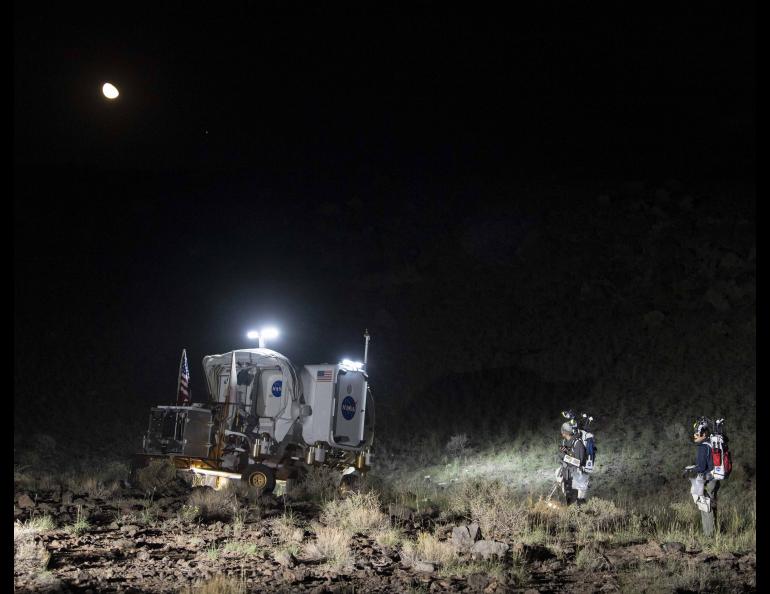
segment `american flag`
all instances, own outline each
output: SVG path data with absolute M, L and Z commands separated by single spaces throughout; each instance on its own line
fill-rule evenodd
M 190 404 L 191 400 L 189 382 L 190 377 L 186 351 L 186 349 L 183 349 L 180 365 L 178 385 L 177 401 L 177 405 L 186 406 Z
M 326 370 L 321 370 L 317 371 L 316 381 L 320 382 L 331 382 L 333 378 L 333 372 L 330 368 Z

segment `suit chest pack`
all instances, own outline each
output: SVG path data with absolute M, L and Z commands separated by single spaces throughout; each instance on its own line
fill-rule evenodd
M 568 454 L 565 454 L 563 459 L 566 463 L 579 468 L 581 466 L 580 461 L 579 459 Z

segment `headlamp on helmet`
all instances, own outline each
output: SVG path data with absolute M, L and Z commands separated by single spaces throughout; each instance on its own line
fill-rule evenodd
M 711 432 L 711 424 L 708 418 L 702 417 L 693 422 L 693 429 L 695 434 L 701 435 Z

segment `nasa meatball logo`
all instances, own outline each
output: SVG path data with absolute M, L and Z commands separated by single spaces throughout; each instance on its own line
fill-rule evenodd
M 348 396 L 343 401 L 341 405 L 341 410 L 343 417 L 347 420 L 351 420 L 355 414 L 356 410 L 356 402 L 352 397 Z
M 281 396 L 282 388 L 282 381 L 280 380 L 276 380 L 272 385 L 271 391 L 273 396 L 275 397 L 279 397 Z

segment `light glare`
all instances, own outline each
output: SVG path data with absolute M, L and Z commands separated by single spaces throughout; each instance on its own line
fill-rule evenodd
M 268 327 L 261 330 L 260 336 L 265 339 L 272 339 L 276 338 L 279 334 L 279 332 L 276 328 L 272 327 Z
M 251 339 L 255 339 L 259 338 L 259 332 L 252 330 L 247 332 L 247 338 Z

